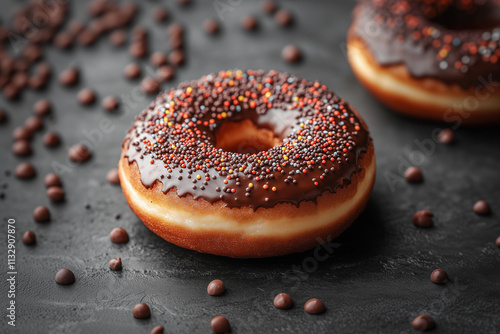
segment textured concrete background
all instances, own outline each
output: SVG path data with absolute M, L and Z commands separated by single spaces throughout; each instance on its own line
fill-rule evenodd
M 106 183 L 106 173 L 118 163 L 121 142 L 134 117 L 152 98 L 139 95 L 138 102 L 118 115 L 107 114 L 100 106 L 101 99 L 108 95 L 132 94 L 139 83 L 123 79 L 123 68 L 132 60 L 125 47 L 115 49 L 104 37 L 89 49 L 78 46 L 67 52 L 45 46 L 45 58 L 53 67 L 55 77 L 72 63 L 82 70 L 81 82 L 74 88 L 61 87 L 55 78 L 43 92 L 25 91 L 20 102 L 7 102 L 0 96 L 0 107 L 9 111 L 10 121 L 0 126 L 1 173 L 0 180 L 8 185 L 0 205 L 1 229 L 0 254 L 6 254 L 6 222 L 9 217 L 17 219 L 18 305 L 17 333 L 147 333 L 156 325 L 164 325 L 167 333 L 210 333 L 210 318 L 220 314 L 228 318 L 235 333 L 412 333 L 411 318 L 425 312 L 436 318 L 436 333 L 492 333 L 500 331 L 500 251 L 493 242 L 500 233 L 498 214 L 500 206 L 500 163 L 498 129 L 457 129 L 457 145 L 443 146 L 432 142 L 432 133 L 440 124 L 419 122 L 393 114 L 370 96 L 353 76 L 343 51 L 353 3 L 346 1 L 281 1 L 282 6 L 294 13 L 295 25 L 288 29 L 282 28 L 260 10 L 260 1 L 220 1 L 235 5 L 223 17 L 221 35 L 206 36 L 202 22 L 209 17 L 218 18 L 212 1 L 196 0 L 190 7 L 181 8 L 171 1 L 164 5 L 171 13 L 170 21 L 161 25 L 151 18 L 158 1 L 143 1 L 136 21 L 150 30 L 150 51 L 168 51 L 166 28 L 169 22 L 182 22 L 187 30 L 187 63 L 178 72 L 175 80 L 162 88 L 224 69 L 276 69 L 325 83 L 359 110 L 370 126 L 376 149 L 378 168 L 376 185 L 365 213 L 332 245 L 333 253 L 325 258 L 314 259 L 314 251 L 279 258 L 258 260 L 237 260 L 196 253 L 165 242 L 147 229 L 131 212 L 119 188 Z M 51 204 L 45 194 L 42 176 L 51 171 L 53 161 L 65 163 L 67 147 L 85 139 L 84 132 L 98 129 L 103 119 L 112 121 L 113 131 L 103 134 L 92 148 L 94 158 L 61 176 L 68 198 L 62 205 Z M 61 148 L 49 149 L 43 146 L 41 132 L 35 136 L 33 156 L 21 159 L 13 155 L 11 134 L 32 112 L 32 106 L 39 98 L 48 98 L 54 105 L 53 117 L 45 122 L 45 131 L 55 129 L 64 138 Z M 419 186 L 401 182 L 398 170 L 409 158 L 418 160 L 426 181 Z M 37 167 L 38 175 L 34 180 L 22 181 L 4 174 L 22 161 L 30 161 Z M 295 66 L 287 65 L 280 57 L 282 47 L 293 42 L 304 50 L 305 61 Z M 414 211 L 428 209 L 435 213 L 435 228 L 418 230 L 410 221 Z M 90 108 L 80 107 L 75 95 L 83 86 L 98 91 L 100 101 Z M 325 315 L 313 316 L 303 313 L 302 304 L 311 297 L 322 298 L 327 308 Z M 290 292 L 297 306 L 288 311 L 277 311 L 271 304 L 277 292 Z M 132 240 L 126 245 L 113 245 L 108 238 L 111 229 L 120 226 L 126 228 Z M 54 280 L 55 273 L 62 267 L 70 268 L 76 275 L 76 284 L 60 287 Z M 42 224 L 33 222 L 32 211 L 38 205 L 49 205 L 53 218 L 50 223 Z M 132 307 L 141 300 L 151 306 L 153 316 L 148 320 L 137 320 L 132 317 Z M 239 24 L 242 17 L 251 13 L 259 17 L 260 29 L 254 33 L 243 32 Z M 207 296 L 206 286 L 214 278 L 222 279 L 229 290 L 221 297 Z M 488 217 L 479 217 L 472 212 L 472 206 L 479 198 L 489 201 L 495 213 Z M 429 275 L 436 267 L 448 271 L 451 281 L 441 287 L 430 282 Z M 86 1 L 73 1 L 70 5 L 71 17 L 86 19 Z M 28 248 L 20 242 L 22 234 L 27 228 L 37 233 L 38 245 Z M 1 19 L 6 22 L 18 2 L 1 0 Z M 122 257 L 124 267 L 122 272 L 110 272 L 107 263 L 111 257 Z M 1 279 L 1 310 L 6 308 L 6 281 Z M 0 333 L 11 333 L 2 310 Z M 6 264 L 5 256 L 0 260 L 3 278 Z M 91 203 L 91 209 L 86 210 L 83 203 Z

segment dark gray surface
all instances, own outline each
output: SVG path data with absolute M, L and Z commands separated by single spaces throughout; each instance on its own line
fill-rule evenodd
M 1 166 L 0 182 L 7 182 L 6 198 L 0 201 L 0 214 L 3 224 L 9 218 L 17 219 L 18 305 L 17 333 L 147 333 L 156 325 L 165 325 L 167 333 L 210 333 L 210 318 L 220 314 L 228 318 L 235 333 L 412 333 L 411 318 L 425 312 L 436 318 L 436 333 L 492 333 L 500 331 L 500 250 L 493 244 L 500 231 L 498 215 L 500 204 L 499 146 L 498 129 L 457 129 L 458 144 L 452 146 L 430 145 L 434 148 L 424 155 L 415 141 L 429 141 L 433 130 L 443 125 L 415 121 L 393 114 L 373 99 L 355 79 L 343 54 L 343 45 L 353 3 L 346 1 L 282 1 L 283 6 L 294 13 L 295 26 L 285 30 L 260 11 L 260 2 L 246 0 L 224 15 L 222 34 L 208 38 L 203 31 L 203 19 L 216 16 L 212 1 L 197 0 L 190 8 L 180 8 L 170 1 L 166 6 L 172 13 L 171 21 L 181 21 L 187 28 L 187 65 L 180 69 L 175 83 L 228 68 L 275 69 L 322 81 L 353 104 L 365 118 L 371 129 L 375 144 L 378 164 L 377 181 L 367 209 L 349 230 L 335 241 L 335 251 L 324 261 L 313 260 L 314 251 L 279 258 L 256 260 L 238 260 L 202 254 L 177 247 L 162 240 L 147 229 L 131 212 L 119 188 L 106 182 L 106 172 L 117 165 L 122 139 L 133 118 L 153 97 L 145 97 L 119 115 L 106 114 L 99 105 L 85 109 L 76 102 L 76 91 L 85 86 L 97 89 L 100 100 L 107 95 L 131 94 L 138 83 L 123 79 L 123 67 L 132 60 L 125 48 L 115 49 L 103 38 L 93 47 L 63 52 L 51 47 L 46 48 L 45 56 L 57 74 L 73 62 L 82 69 L 82 81 L 76 88 L 63 88 L 55 80 L 42 92 L 26 91 L 19 102 L 7 102 L 0 97 L 0 106 L 9 112 L 10 122 L 0 126 Z M 43 176 L 52 170 L 53 161 L 65 163 L 66 147 L 85 139 L 82 131 L 97 129 L 102 119 L 110 119 L 114 127 L 93 149 L 93 159 L 62 175 L 68 201 L 60 205 L 51 204 L 45 194 Z M 43 146 L 41 132 L 35 136 L 33 155 L 26 160 L 11 154 L 11 132 L 31 114 L 33 103 L 43 97 L 50 99 L 54 106 L 54 117 L 46 122 L 45 130 L 58 130 L 63 136 L 63 147 L 52 150 Z M 388 173 L 398 174 L 398 167 L 410 156 L 423 158 L 418 162 L 426 177 L 423 185 L 409 185 L 398 180 L 392 190 L 386 180 Z M 152 10 L 159 2 L 142 2 L 139 22 L 151 30 L 151 51 L 167 49 L 166 25 L 152 21 Z M 38 175 L 35 180 L 21 181 L 3 174 L 22 161 L 30 161 L 37 167 Z M 296 66 L 286 65 L 280 57 L 282 47 L 293 41 L 305 51 L 305 62 Z M 421 209 L 430 209 L 437 215 L 434 229 L 416 229 L 411 222 L 412 213 Z M 322 298 L 328 309 L 324 315 L 313 316 L 303 313 L 302 304 L 311 297 Z M 279 292 L 289 292 L 297 305 L 287 312 L 274 309 L 271 299 Z M 55 273 L 63 266 L 75 271 L 77 282 L 70 286 L 58 286 L 54 280 Z M 256 13 L 262 28 L 256 33 L 242 32 L 239 20 L 247 13 Z M 126 245 L 111 244 L 109 230 L 119 226 L 126 228 L 132 240 Z M 488 200 L 496 212 L 491 217 L 479 217 L 472 212 L 472 205 L 479 199 Z M 49 224 L 33 222 L 32 211 L 38 205 L 49 205 L 53 218 Z M 222 279 L 229 290 L 221 297 L 207 296 L 206 285 L 214 278 Z M 132 317 L 132 307 L 141 300 L 151 306 L 151 320 L 137 320 Z M 446 269 L 452 281 L 444 286 L 433 285 L 428 276 L 438 267 Z M 28 248 L 20 242 L 22 234 L 27 228 L 37 233 L 38 245 Z M 84 1 L 74 1 L 71 5 L 71 16 L 86 18 Z M 111 257 L 122 257 L 124 267 L 122 272 L 110 272 L 107 263 Z M 1 0 L 2 19 L 6 19 L 14 7 L 14 1 Z M 0 254 L 6 253 L 6 225 L 1 225 Z M 6 308 L 6 281 L 1 279 L 1 310 Z M 0 332 L 12 332 L 2 311 Z M 5 255 L 1 261 L 2 277 L 5 271 Z M 91 210 L 84 209 L 85 202 L 91 203 Z M 227 4 L 241 2 L 218 0 Z

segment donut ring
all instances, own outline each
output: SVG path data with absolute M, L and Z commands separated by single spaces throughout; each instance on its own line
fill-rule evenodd
M 473 1 L 465 0 L 425 0 L 410 1 L 404 0 L 362 0 L 355 10 L 347 41 L 347 55 L 354 73 L 370 92 L 382 102 L 394 110 L 414 117 L 436 121 L 470 125 L 482 125 L 500 121 L 500 3 L 496 0 Z
M 306 250 L 335 238 L 347 228 L 364 209 L 372 189 L 375 176 L 375 158 L 373 145 L 365 123 L 355 110 L 323 85 L 274 71 L 246 71 L 234 70 L 205 76 L 201 80 L 183 83 L 176 88 L 161 94 L 138 117 L 124 140 L 119 167 L 120 182 L 128 204 L 145 225 L 162 238 L 177 245 L 202 252 L 233 257 L 248 258 L 278 256 Z

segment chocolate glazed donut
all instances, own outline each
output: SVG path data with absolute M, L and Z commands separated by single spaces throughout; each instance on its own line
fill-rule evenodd
M 166 240 L 183 247 L 203 252 L 234 257 L 261 257 L 282 255 L 305 250 L 334 238 L 346 229 L 365 207 L 374 182 L 375 162 L 373 145 L 366 124 L 352 107 L 324 85 L 274 71 L 249 71 L 234 70 L 205 76 L 201 80 L 182 83 L 176 88 L 159 95 L 153 103 L 137 117 L 123 144 L 119 170 L 122 189 L 131 208 L 151 230 Z
M 500 0 L 417 0 L 413 1 L 401 0 L 361 0 L 354 12 L 352 25 L 349 30 L 347 47 L 349 61 L 354 72 L 363 84 L 382 102 L 395 110 L 415 117 L 433 120 L 474 125 L 489 124 L 500 120 Z

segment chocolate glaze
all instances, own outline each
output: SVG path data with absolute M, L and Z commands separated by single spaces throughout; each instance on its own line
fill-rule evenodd
M 384 66 L 405 64 L 411 75 L 417 78 L 429 77 L 440 80 L 448 84 L 456 83 L 465 89 L 482 84 L 486 81 L 500 82 L 500 2 L 493 0 L 452 0 L 416 1 L 398 0 L 361 0 L 355 12 L 351 32 L 363 39 L 379 63 Z
M 235 70 L 205 76 L 201 80 L 183 83 L 173 90 L 160 94 L 153 103 L 137 117 L 123 144 L 129 163 L 137 162 L 144 186 L 151 187 L 157 181 L 162 182 L 164 193 L 174 188 L 179 196 L 192 195 L 195 199 L 202 198 L 212 203 L 221 200 L 230 207 L 251 207 L 255 210 L 261 207 L 272 207 L 278 203 L 287 202 L 298 206 L 301 201 L 313 201 L 326 190 L 332 192 L 350 181 L 351 175 L 359 170 L 359 159 L 370 143 L 368 129 L 358 114 L 342 99 L 324 85 L 274 71 L 245 71 Z M 215 133 L 224 121 L 237 122 L 248 118 L 258 126 L 271 129 L 277 138 L 283 138 L 282 144 L 265 151 L 256 151 L 252 153 L 224 152 L 216 146 Z

